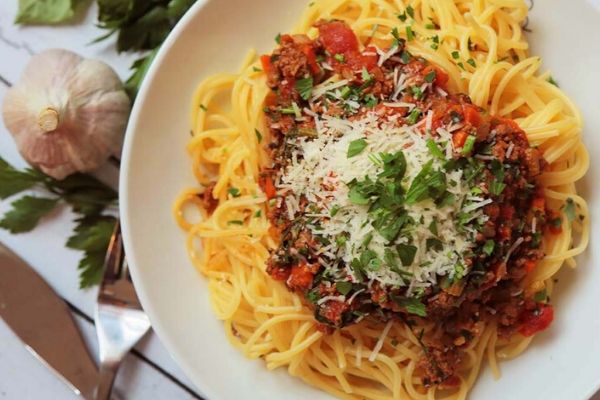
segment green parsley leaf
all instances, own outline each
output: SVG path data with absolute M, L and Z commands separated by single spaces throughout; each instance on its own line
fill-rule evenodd
M 429 23 L 425 25 L 425 28 L 429 30 L 432 30 L 436 29 L 435 25 L 431 23 Z
M 201 109 L 205 112 L 209 111 L 208 110 L 207 108 L 204 104 L 200 104 L 199 108 L 200 106 L 200 110 Z
M 474 59 L 471 58 L 467 60 L 467 63 L 473 67 L 476 68 L 476 64 L 474 60 Z
M 111 217 L 93 217 L 91 218 L 82 218 L 78 220 L 73 234 L 67 241 L 66 246 L 71 249 L 89 252 L 106 252 L 117 221 Z
M 145 56 L 134 61 L 130 68 L 133 72 L 127 80 L 124 85 L 127 93 L 132 100 L 136 97 L 143 80 L 146 75 L 160 48 L 160 46 L 154 49 L 147 54 Z M 205 108 L 204 111 L 208 111 Z
M 106 249 L 98 251 L 86 251 L 82 259 L 80 260 L 77 268 L 79 273 L 79 285 L 80 289 L 88 288 L 97 285 L 102 281 L 103 273 L 103 268 L 106 256 Z
M 493 253 L 495 246 L 495 242 L 492 240 L 487 240 L 484 245 L 482 249 L 485 254 L 489 256 L 490 255 Z
M 351 261 L 350 266 L 353 271 L 354 275 L 357 280 L 361 282 L 365 280 L 365 273 L 360 260 L 356 258 L 355 258 Z
M 405 197 L 406 204 L 414 204 L 419 202 L 428 198 L 436 199 L 445 194 L 446 188 L 446 179 L 445 174 L 440 171 L 432 171 L 432 164 L 433 160 L 431 160 L 424 165 L 422 169 L 413 180 Z
M 253 72 L 260 72 L 264 71 L 262 69 L 255 66 L 252 67 Z
M 367 67 L 363 67 L 362 71 L 361 72 L 361 77 L 364 82 L 367 82 L 372 80 L 372 77 L 366 68 Z
M 392 300 L 401 307 L 405 309 L 408 313 L 416 315 L 423 317 L 427 316 L 426 306 L 417 299 L 415 298 L 407 298 L 391 294 Z
M 58 203 L 58 199 L 36 197 L 32 196 L 25 196 L 11 203 L 12 209 L 6 213 L 4 217 L 0 222 L 0 227 L 9 231 L 14 234 L 17 233 L 29 232 L 39 223 L 40 219 L 52 211 Z
M 313 290 L 306 292 L 305 297 L 308 301 L 314 304 L 316 304 L 321 297 L 320 296 L 319 292 L 316 290 Z
M 413 86 L 412 85 L 411 90 L 414 96 L 417 100 L 422 98 L 423 97 L 423 93 L 420 87 L 418 86 Z
M 405 22 L 407 18 L 406 13 L 407 12 L 404 12 L 398 15 L 398 19 L 403 22 Z
M 435 80 L 436 76 L 436 71 L 434 68 L 433 70 L 429 72 L 429 73 L 425 75 L 424 80 L 429 83 L 431 83 Z
M 572 223 L 576 218 L 576 208 L 575 203 L 572 198 L 567 198 L 566 202 L 564 206 L 564 213 L 567 217 L 568 221 Z
M 79 0 L 19 0 L 18 12 L 15 21 L 16 24 L 33 25 L 59 24 L 67 22 L 73 19 L 81 5 L 85 5 L 86 2 Z
M 436 157 L 440 159 L 445 159 L 445 156 L 438 144 L 431 138 L 427 140 L 426 144 L 431 154 Z
M 473 150 L 475 144 L 476 138 L 476 137 L 472 135 L 468 135 L 466 139 L 464 144 L 463 145 L 461 152 L 462 155 L 469 155 Z
M 461 69 L 465 70 L 464 64 L 461 62 L 457 63 L 457 64 Z
M 410 266 L 413 262 L 417 251 L 417 247 L 412 245 L 404 244 L 399 244 L 395 246 L 403 266 Z
M 410 17 L 414 19 L 414 10 L 412 6 L 408 5 L 406 8 L 406 12 Z
M 415 38 L 415 34 L 412 29 L 411 26 L 406 26 L 406 31 L 407 41 L 411 41 Z
M 245 223 L 241 220 L 231 220 L 227 222 L 229 223 L 227 224 L 232 225 L 242 225 Z
M 365 102 L 365 106 L 369 108 L 372 108 L 374 107 L 378 104 L 378 100 L 373 94 L 369 94 L 364 98 Z
M 433 235 L 438 236 L 437 221 L 436 219 L 432 219 L 432 220 L 428 228 Z
M 234 197 L 239 197 L 240 195 L 240 191 L 239 189 L 235 187 L 232 187 L 228 189 L 228 193 L 232 195 Z
M 261 133 L 258 129 L 255 128 L 255 134 L 257 138 L 259 144 L 260 142 L 261 144 L 263 137 Z
M 405 50 L 404 52 L 403 50 L 400 56 L 401 60 L 402 63 L 406 65 L 407 64 L 410 62 L 411 54 L 407 51 Z
M 407 123 L 410 125 L 415 125 L 418 120 L 421 114 L 421 112 L 418 108 L 414 108 L 409 115 L 407 119 Z
M 305 78 L 297 80 L 295 84 L 295 86 L 300 95 L 302 99 L 307 100 L 311 97 L 313 88 L 313 80 L 312 76 L 310 76 Z
M 37 184 L 43 182 L 44 179 L 42 174 L 34 170 L 19 171 L 7 163 L 4 159 L 0 158 L 0 199 L 5 199 L 15 194 L 31 188 Z
M 338 213 L 340 209 L 341 209 L 339 205 L 335 204 L 337 205 L 333 205 L 330 210 L 330 216 L 333 217 Z
M 357 139 L 350 142 L 347 152 L 347 158 L 351 158 L 359 154 L 367 147 L 367 143 L 366 140 L 361 138 L 362 139 Z
M 369 204 L 370 198 L 361 193 L 361 187 L 358 185 L 352 185 L 350 188 L 349 192 L 348 197 L 351 203 L 359 205 L 365 205 Z
M 559 86 L 556 80 L 551 76 L 549 76 L 547 80 L 549 83 L 557 87 L 559 87 Z
M 490 183 L 489 189 L 490 193 L 496 196 L 500 196 L 503 191 L 506 187 L 506 184 L 502 182 L 495 179 Z
M 380 178 L 389 178 L 393 177 L 397 181 L 401 180 L 404 176 L 407 166 L 406 159 L 403 152 L 401 150 L 396 153 L 392 154 L 388 153 L 380 153 L 383 171 L 377 175 Z
M 440 239 L 434 238 L 429 238 L 427 239 L 426 240 L 426 250 L 428 251 L 431 249 L 438 251 L 441 251 L 443 248 L 443 244 Z
M 436 200 L 436 205 L 440 208 L 454 204 L 455 200 L 455 195 L 450 192 L 446 191 Z
M 260 218 L 262 215 L 262 210 L 258 209 L 260 210 L 258 210 L 254 213 L 254 217 L 256 218 Z
M 334 59 L 341 63 L 345 62 L 345 58 L 344 54 L 341 54 L 339 53 L 334 55 Z
M 276 43 L 280 45 L 281 43 L 281 35 L 282 34 L 278 33 L 275 38 Z
M 336 282 L 336 288 L 339 293 L 345 296 L 346 295 L 352 290 L 352 286 L 353 286 L 351 282 L 343 281 L 339 281 L 341 282 Z
M 540 291 L 535 293 L 533 297 L 534 301 L 539 302 L 543 302 L 547 301 L 547 292 L 545 288 L 544 289 Z
M 453 59 L 459 59 L 460 55 L 458 51 L 453 51 L 451 54 Z

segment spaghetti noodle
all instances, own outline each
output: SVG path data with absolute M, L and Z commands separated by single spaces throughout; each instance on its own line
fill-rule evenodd
M 419 364 L 424 352 L 422 337 L 437 335 L 435 324 L 421 323 L 419 333 L 406 323 L 366 319 L 328 334 L 323 332 L 302 296 L 290 291 L 267 273 L 266 262 L 279 244 L 267 217 L 268 201 L 259 184 L 261 172 L 271 161 L 264 145 L 271 141 L 263 110 L 269 90 L 264 72 L 254 52 L 249 52 L 238 74 L 219 74 L 206 79 L 199 87 L 194 99 L 192 118 L 193 136 L 188 146 L 199 187 L 187 190 L 177 199 L 174 208 L 177 221 L 188 234 L 187 246 L 192 262 L 208 278 L 211 301 L 217 317 L 224 321 L 226 332 L 232 343 L 250 358 L 264 358 L 269 369 L 285 367 L 291 374 L 342 399 L 465 399 L 475 380 L 485 358 L 498 377 L 498 360 L 516 357 L 527 348 L 533 336 L 513 335 L 508 339 L 498 335 L 499 325 L 493 321 L 485 323 L 478 334 L 461 348 L 461 363 L 457 368 L 458 384 L 450 388 L 427 384 Z M 545 256 L 526 277 L 523 289 L 527 296 L 544 291 L 549 296 L 554 288 L 552 278 L 564 263 L 574 268 L 574 257 L 584 251 L 588 243 L 589 223 L 586 202 L 575 192 L 575 182 L 585 174 L 589 161 L 581 136 L 582 121 L 578 110 L 560 89 L 553 84 L 549 73 L 538 73 L 542 60 L 528 55 L 528 45 L 520 29 L 528 11 L 522 2 L 509 0 L 452 1 L 318 0 L 309 5 L 293 33 L 303 33 L 313 38 L 319 34 L 314 24 L 322 20 L 340 20 L 349 25 L 363 45 L 387 43 L 393 29 L 407 40 L 406 50 L 442 68 L 448 75 L 448 92 L 468 94 L 475 105 L 485 108 L 494 116 L 512 118 L 524 130 L 531 145 L 538 148 L 548 164 L 537 180 L 542 187 L 546 206 L 561 227 L 558 233 L 545 233 L 541 243 Z M 187 216 L 187 208 L 197 208 L 203 216 L 201 222 L 192 222 Z

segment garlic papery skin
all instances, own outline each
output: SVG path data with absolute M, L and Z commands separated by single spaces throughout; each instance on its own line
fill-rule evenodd
M 88 172 L 97 168 L 111 156 L 120 156 L 124 134 L 131 106 L 130 101 L 117 74 L 107 65 L 101 61 L 86 59 L 70 51 L 59 49 L 51 49 L 33 56 L 23 73 L 20 81 L 9 89 L 4 99 L 2 112 L 5 125 L 15 139 L 18 149 L 25 160 L 48 175 L 60 180 L 75 172 Z

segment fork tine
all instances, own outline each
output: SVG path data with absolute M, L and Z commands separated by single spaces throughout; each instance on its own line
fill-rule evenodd
M 120 223 L 117 219 L 108 247 L 104 265 L 104 274 L 103 281 L 113 281 L 120 278 L 124 256 L 121 231 L 120 227 Z

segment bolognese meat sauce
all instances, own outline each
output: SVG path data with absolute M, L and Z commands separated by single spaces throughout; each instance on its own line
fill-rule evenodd
M 536 181 L 546 164 L 539 150 L 531 147 L 523 130 L 512 120 L 490 115 L 472 103 L 468 95 L 448 93 L 448 75 L 439 67 L 409 53 L 395 31 L 388 46 L 369 45 L 360 51 L 358 38 L 344 22 L 318 22 L 319 35 L 314 41 L 303 35 L 281 35 L 279 48 L 261 59 L 270 90 L 265 110 L 272 140 L 268 147 L 273 163 L 262 171 L 260 183 L 269 200 L 269 216 L 273 234 L 279 238 L 279 246 L 268 259 L 267 273 L 307 299 L 324 331 L 358 323 L 361 319 L 398 320 L 415 327 L 420 319 L 437 323 L 444 335 L 434 340 L 423 336 L 424 356 L 419 365 L 424 374 L 424 385 L 457 385 L 456 370 L 461 361 L 460 350 L 480 333 L 482 322 L 496 320 L 501 335 L 531 335 L 546 328 L 553 319 L 552 306 L 523 291 L 523 282 L 541 259 L 540 240 L 549 225 L 543 194 Z

